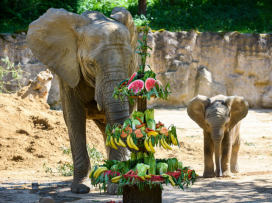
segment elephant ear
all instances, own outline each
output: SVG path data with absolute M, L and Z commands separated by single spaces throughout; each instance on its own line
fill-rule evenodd
M 131 46 L 134 51 L 137 45 L 138 36 L 137 29 L 134 23 L 133 18 L 129 11 L 126 8 L 122 7 L 117 7 L 113 8 L 113 9 L 110 17 L 125 25 L 128 29 L 130 33 Z
M 199 95 L 198 96 L 192 99 L 189 103 L 187 107 L 187 112 L 190 118 L 196 122 L 200 127 L 204 129 L 206 125 L 205 120 L 205 109 L 211 102 L 209 98 L 205 96 Z
M 50 68 L 54 72 L 67 84 L 72 88 L 76 87 L 80 79 L 80 70 L 78 61 L 77 56 L 77 39 L 76 28 L 79 28 L 91 22 L 92 20 L 83 16 L 76 14 L 68 12 L 63 9 L 56 9 L 50 8 L 47 12 L 38 19 L 30 24 L 27 36 L 27 42 L 29 47 L 33 53 L 39 60 Z
M 226 101 L 225 101 L 227 106 L 230 108 L 230 119 L 229 126 L 230 130 L 241 120 L 246 117 L 246 116 L 248 112 L 249 107 L 248 102 L 243 98 L 245 97 L 233 96 L 229 96 L 231 97 L 227 97 Z

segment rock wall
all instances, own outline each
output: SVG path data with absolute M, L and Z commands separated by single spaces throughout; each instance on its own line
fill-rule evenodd
M 26 41 L 26 33 L 20 34 L 0 34 L 0 58 L 4 58 L 8 56 L 11 62 L 15 63 L 15 65 L 21 64 L 21 69 L 31 74 L 25 74 L 24 72 L 21 82 L 22 87 L 28 84 L 29 79 L 34 79 L 40 71 L 47 71 L 47 67 L 34 57 L 34 56 L 28 47 Z M 53 78 L 47 102 L 48 102 L 52 109 L 61 109 L 60 95 L 59 92 L 58 78 L 53 72 Z M 16 91 L 21 88 L 13 84 L 11 85 L 6 85 L 6 88 L 10 91 Z M 8 75 L 3 78 L 4 81 L 10 81 L 12 77 Z M 5 67 L 5 64 L 0 60 L 0 66 Z
M 272 108 L 272 73 L 271 69 L 272 57 L 271 53 L 272 35 L 268 34 L 239 34 L 238 32 L 224 33 L 198 33 L 194 31 L 188 32 L 172 32 L 164 31 L 162 32 L 149 33 L 148 38 L 148 44 L 153 48 L 151 52 L 151 57 L 148 62 L 156 73 L 159 80 L 165 85 L 169 80 L 172 91 L 169 101 L 165 101 L 156 99 L 149 102 L 149 106 L 171 106 L 175 107 L 186 106 L 190 100 L 198 94 L 206 95 L 210 97 L 219 94 L 244 96 L 248 101 L 251 108 Z M 19 35 L 9 34 L 0 34 L 0 58 L 7 56 L 16 64 L 21 63 L 22 69 L 34 75 L 43 70 L 48 68 L 37 60 L 28 48 L 26 42 L 26 36 L 24 33 Z M 57 76 L 55 74 L 54 77 L 48 99 L 51 108 L 61 108 Z M 25 76 L 22 81 L 22 85 L 26 85 L 31 76 Z M 9 85 L 9 89 L 15 89 L 17 88 Z M 10 77 L 3 79 L 8 80 Z M 1 61 L 0 65 L 4 65 Z M 141 39 L 141 32 L 139 36 Z
M 248 101 L 251 108 L 272 108 L 272 63 L 272 57 L 271 53 L 272 43 L 272 34 L 239 34 L 238 32 L 226 33 L 196 33 L 195 31 L 187 32 L 172 32 L 164 31 L 149 34 L 149 43 L 153 48 L 150 63 L 157 74 L 157 78 L 164 84 L 169 80 L 173 92 L 168 102 L 162 100 L 160 101 L 155 100 L 149 103 L 152 106 L 168 106 L 170 105 L 178 107 L 187 105 L 190 100 L 198 94 L 204 95 L 210 97 L 219 94 L 244 96 Z

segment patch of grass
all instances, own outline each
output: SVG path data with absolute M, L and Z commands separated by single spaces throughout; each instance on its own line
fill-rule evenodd
M 247 140 L 244 144 L 248 146 L 256 146 L 258 145 L 252 142 L 247 142 Z
M 91 163 L 92 167 L 98 166 L 100 161 L 101 162 L 103 161 L 105 157 L 98 151 L 96 149 L 93 145 L 92 149 L 88 144 L 86 146 L 87 150 Z M 74 167 L 72 162 L 68 163 L 66 163 L 62 164 L 57 167 L 57 171 L 63 176 L 72 176 L 74 171 Z M 70 157 L 72 161 L 72 157 L 71 148 L 62 147 L 62 152 Z M 45 163 L 44 162 L 43 168 L 44 168 L 46 173 L 52 173 L 52 168 L 47 167 Z
M 43 168 L 44 168 L 46 173 L 50 173 L 51 175 L 52 171 L 52 168 L 48 167 L 44 161 Z

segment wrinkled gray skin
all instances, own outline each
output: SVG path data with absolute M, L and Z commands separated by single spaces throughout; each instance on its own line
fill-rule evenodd
M 68 130 L 69 135 L 74 167 L 74 178 L 71 188 L 72 192 L 77 193 L 88 193 L 90 189 L 90 184 L 88 176 L 90 169 L 90 162 L 86 148 L 86 119 L 92 119 L 97 125 L 105 136 L 105 129 L 106 123 L 121 123 L 129 117 L 130 109 L 128 101 L 123 102 L 125 103 L 117 102 L 111 98 L 114 88 L 121 81 L 127 78 L 134 72 L 135 66 L 134 50 L 137 44 L 137 31 L 130 13 L 125 8 L 114 8 L 111 15 L 112 19 L 107 18 L 101 13 L 94 11 L 86 11 L 81 15 L 70 13 L 63 9 L 54 9 L 50 8 L 45 14 L 35 21 L 30 24 L 27 36 L 27 42 L 30 49 L 37 58 L 59 76 L 60 86 L 60 91 L 64 117 Z M 108 150 L 109 159 L 122 160 L 126 160 L 126 149 L 118 146 L 119 150 L 112 149 Z
M 231 176 L 231 173 L 239 173 L 239 167 L 237 161 L 238 153 L 240 145 L 240 121 L 248 114 L 248 104 L 244 97 L 219 95 L 211 98 L 205 96 L 199 95 L 192 99 L 188 105 L 187 110 L 189 116 L 193 120 L 203 129 L 204 139 L 204 172 L 203 177 L 207 178 L 225 176 L 223 177 Z M 213 154 L 215 154 L 215 158 L 216 172 L 214 169 Z

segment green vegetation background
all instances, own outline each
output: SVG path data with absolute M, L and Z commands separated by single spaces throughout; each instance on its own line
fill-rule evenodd
M 147 18 L 150 23 L 150 27 L 154 30 L 164 29 L 172 31 L 188 30 L 193 29 L 203 32 L 204 31 L 220 32 L 237 31 L 243 33 L 266 33 L 272 31 L 272 0 L 147 0 Z M 7 32 L 18 32 L 22 29 L 27 29 L 29 23 L 36 19 L 50 8 L 63 8 L 71 12 L 80 14 L 86 10 L 94 10 L 102 12 L 109 17 L 113 7 L 124 7 L 128 9 L 133 16 L 137 26 L 141 26 L 143 22 L 142 18 L 136 15 L 137 11 L 138 0 L 3 0 L 0 9 L 0 33 Z

